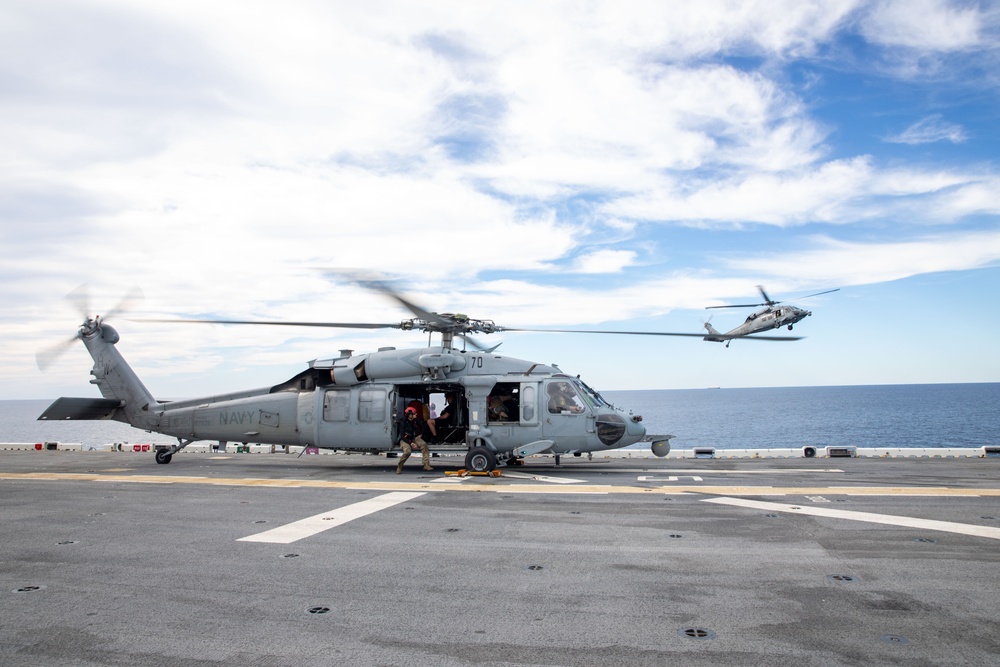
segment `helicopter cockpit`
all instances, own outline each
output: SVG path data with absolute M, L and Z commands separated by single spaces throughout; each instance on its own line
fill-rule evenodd
M 576 386 L 572 382 L 561 380 L 549 382 L 546 392 L 548 396 L 547 406 L 549 414 L 582 414 L 586 409 Z

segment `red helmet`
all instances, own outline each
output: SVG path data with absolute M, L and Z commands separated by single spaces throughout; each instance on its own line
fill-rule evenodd
M 411 406 L 412 407 L 407 407 L 404 411 L 404 413 L 409 414 L 417 414 L 417 409 Z

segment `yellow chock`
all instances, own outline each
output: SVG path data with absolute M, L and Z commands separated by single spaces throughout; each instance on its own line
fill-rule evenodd
M 503 476 L 499 469 L 486 472 L 471 472 L 465 469 L 461 469 L 457 471 L 445 471 L 444 474 L 448 476 L 455 476 L 459 477 L 472 476 L 486 476 L 495 478 Z

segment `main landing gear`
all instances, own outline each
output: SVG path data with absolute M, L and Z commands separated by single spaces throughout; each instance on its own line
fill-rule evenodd
M 470 449 L 465 458 L 465 469 L 474 473 L 487 473 L 492 472 L 503 466 L 514 466 L 523 465 L 524 461 L 512 452 L 504 452 L 498 453 L 486 446 L 480 445 Z
M 465 466 L 467 470 L 474 472 L 489 472 L 493 470 L 497 467 L 497 462 L 495 453 L 490 449 L 484 446 L 479 446 L 471 448 L 465 457 Z

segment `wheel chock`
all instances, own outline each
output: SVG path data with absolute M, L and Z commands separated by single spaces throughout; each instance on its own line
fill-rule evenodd
M 502 476 L 501 470 L 497 469 L 492 471 L 480 472 L 469 471 L 465 469 L 461 469 L 457 471 L 446 471 L 443 473 L 447 476 L 455 476 L 459 477 L 472 476 L 486 476 L 495 478 Z

